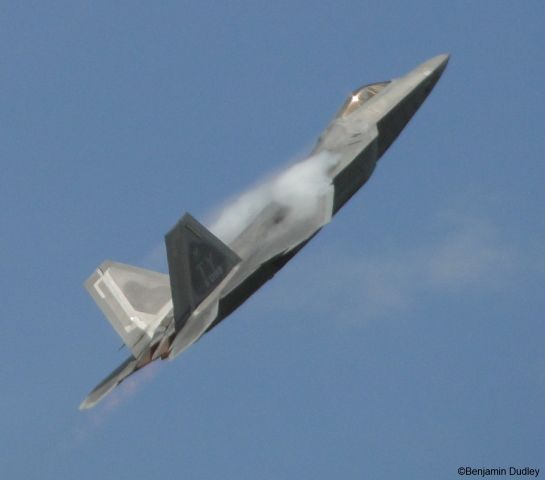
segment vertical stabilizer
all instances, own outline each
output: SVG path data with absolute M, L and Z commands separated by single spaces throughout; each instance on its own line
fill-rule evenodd
M 191 313 L 225 278 L 234 267 L 240 262 L 240 258 L 226 245 L 209 231 L 189 214 L 185 215 L 165 237 L 175 321 L 176 331 L 181 330 Z

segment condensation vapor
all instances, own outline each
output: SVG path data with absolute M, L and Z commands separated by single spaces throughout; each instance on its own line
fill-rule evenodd
M 220 213 L 210 224 L 210 230 L 223 241 L 228 244 L 245 230 L 252 221 L 271 203 L 276 203 L 287 208 L 290 213 L 290 221 L 285 223 L 283 228 L 288 229 L 292 227 L 294 222 L 303 222 L 314 217 L 319 209 L 319 200 L 332 190 L 331 179 L 328 173 L 337 163 L 338 158 L 327 152 L 322 152 L 294 164 L 286 170 L 241 195 L 235 200 L 220 209 Z

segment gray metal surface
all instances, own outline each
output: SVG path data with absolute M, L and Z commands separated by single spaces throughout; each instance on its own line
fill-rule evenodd
M 127 347 L 132 351 L 133 355 L 137 357 L 147 348 L 156 330 L 172 310 L 172 306 L 169 276 L 161 273 L 110 261 L 106 261 L 101 264 L 85 282 L 85 287 L 107 318 Z
M 272 181 L 246 194 L 231 209 L 227 208 L 209 231 L 188 214 L 165 236 L 170 276 L 109 262 L 102 264 L 86 283 L 86 287 L 134 355 L 96 387 L 80 408 L 90 408 L 132 372 L 159 358 L 172 358 L 183 351 L 237 308 L 292 258 L 370 178 L 378 161 L 425 100 L 446 67 L 448 55 L 440 55 L 429 60 L 401 78 L 367 85 L 354 91 L 321 135 L 308 158 L 292 166 Z
M 189 214 L 185 214 L 183 218 L 165 235 L 165 240 L 169 270 L 176 332 L 182 330 L 189 316 L 216 287 L 220 284 L 234 267 L 240 262 L 240 258 L 228 247 L 210 232 Z

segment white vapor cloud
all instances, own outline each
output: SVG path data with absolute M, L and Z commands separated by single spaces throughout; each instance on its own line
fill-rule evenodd
M 326 172 L 336 164 L 338 158 L 326 152 L 324 152 L 294 164 L 280 174 L 269 179 L 241 195 L 234 201 L 221 208 L 215 219 L 211 222 L 210 230 L 225 242 L 229 243 L 239 235 L 266 206 L 272 203 L 277 203 L 288 208 L 290 212 L 290 221 L 283 224 L 283 228 L 287 230 L 293 227 L 295 222 L 301 222 L 313 218 L 319 207 L 319 199 L 326 194 L 331 187 L 331 181 Z
M 297 269 L 290 269 L 290 276 L 275 282 L 267 294 L 275 309 L 292 314 L 302 311 L 309 312 L 314 308 L 334 310 L 336 320 L 346 320 L 351 323 L 384 318 L 409 311 L 423 294 L 448 295 L 494 292 L 508 287 L 517 271 L 526 261 L 519 250 L 502 239 L 497 229 L 491 222 L 484 219 L 467 219 L 463 221 L 455 220 L 442 234 L 421 243 L 373 252 L 364 252 L 358 247 L 343 245 L 329 245 L 326 252 L 314 250 L 312 255 L 303 256 Z M 328 316 L 329 312 L 315 313 Z M 319 298 L 319 307 L 314 305 Z
M 515 261 L 518 254 L 514 247 L 502 242 L 497 231 L 492 225 L 485 223 L 472 222 L 457 229 L 441 240 L 435 247 L 425 265 L 427 272 L 427 280 L 430 287 L 459 289 L 476 284 L 489 287 L 498 286 L 501 278 L 506 278 L 515 266 Z
M 281 247 L 286 238 L 292 236 L 303 236 L 296 243 L 301 241 L 316 230 L 321 224 L 324 206 L 322 200 L 334 191 L 327 172 L 338 163 L 338 157 L 328 152 L 323 152 L 293 164 L 278 174 L 269 177 L 254 187 L 242 193 L 218 208 L 203 221 L 213 234 L 229 245 L 269 205 L 274 203 L 286 208 L 286 218 L 268 232 L 268 241 L 275 242 Z M 154 246 L 138 263 L 146 269 L 168 271 L 164 244 L 160 243 Z

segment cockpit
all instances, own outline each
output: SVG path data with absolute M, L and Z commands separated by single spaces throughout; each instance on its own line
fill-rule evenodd
M 337 114 L 337 118 L 347 116 L 373 97 L 382 91 L 385 87 L 391 83 L 391 81 L 386 81 L 366 85 L 354 91 L 349 97 Z

